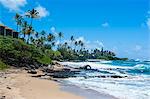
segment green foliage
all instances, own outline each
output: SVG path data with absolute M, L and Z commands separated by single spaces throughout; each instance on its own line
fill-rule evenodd
M 8 68 L 8 66 L 0 60 L 0 70 L 4 70 Z
M 59 51 L 49 50 L 51 49 L 46 49 L 45 52 L 51 59 L 56 60 L 60 60 L 62 57 L 60 52 Z
M 52 62 L 50 58 L 49 57 L 44 55 L 45 56 L 39 57 L 37 57 L 37 61 L 42 64 L 48 65 L 49 64 Z
M 23 64 L 32 64 L 36 62 L 37 63 L 43 64 L 47 65 L 45 64 L 50 64 L 51 62 L 51 61 L 50 57 L 39 48 L 35 47 L 34 45 L 28 44 L 27 44 L 23 41 L 22 40 L 8 37 L 4 37 L 0 36 L 0 54 L 1 52 L 0 58 L 6 63 L 12 65 L 17 65 L 22 63 Z

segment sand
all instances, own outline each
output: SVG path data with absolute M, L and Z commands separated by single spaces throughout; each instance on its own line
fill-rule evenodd
M 1 73 L 0 81 L 0 99 L 1 99 L 1 97 L 6 97 L 3 99 L 84 99 L 84 97 L 79 96 L 72 93 L 67 92 L 60 90 L 61 87 L 58 82 L 57 82 L 50 80 L 41 79 L 33 77 L 30 77 L 33 75 L 26 73 L 26 71 L 19 70 L 15 69 L 10 71 L 6 74 L 7 73 Z

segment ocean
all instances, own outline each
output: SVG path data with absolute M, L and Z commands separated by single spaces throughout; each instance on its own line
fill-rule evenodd
M 78 77 L 64 79 L 64 81 L 68 83 L 79 87 L 83 89 L 88 89 L 96 91 L 100 93 L 102 93 L 110 95 L 120 99 L 150 99 L 150 62 L 148 61 L 102 61 L 100 62 L 61 62 L 61 64 L 66 65 L 73 67 L 81 67 L 86 65 L 90 65 L 94 70 L 81 70 L 83 71 L 76 76 Z M 111 77 L 115 75 L 116 76 L 120 76 L 122 77 L 118 78 Z M 104 77 L 99 77 L 101 76 L 106 76 Z

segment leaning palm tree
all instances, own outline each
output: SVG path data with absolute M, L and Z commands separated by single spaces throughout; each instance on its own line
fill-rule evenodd
M 37 10 L 33 9 L 32 10 L 28 10 L 26 14 L 27 17 L 31 19 L 31 21 L 30 25 L 32 26 L 33 20 L 34 18 L 38 18 L 39 16 L 39 12 Z
M 23 25 L 22 24 L 23 19 L 21 15 L 17 13 L 16 12 L 15 18 L 15 22 L 16 20 L 17 27 L 16 31 L 18 31 L 19 26 Z

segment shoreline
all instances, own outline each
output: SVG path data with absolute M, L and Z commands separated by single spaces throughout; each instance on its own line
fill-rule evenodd
M 101 91 L 101 93 L 97 91 L 90 89 L 82 88 L 78 86 L 71 84 L 70 84 L 66 82 L 63 82 L 62 80 L 61 84 L 62 88 L 61 86 L 61 90 L 73 93 L 77 95 L 85 97 L 87 99 L 119 99 L 115 97 L 108 94 L 102 93 Z
M 102 93 L 100 93 L 96 91 L 88 89 L 83 89 L 79 87 L 68 83 L 61 80 L 55 81 L 51 79 L 49 80 L 36 77 L 30 77 L 34 75 L 32 74 L 28 74 L 27 71 L 18 69 L 11 69 L 6 72 L 4 72 L 4 74 L 0 79 L 0 86 L 1 84 L 0 92 L 0 99 L 2 98 L 1 97 L 6 97 L 1 99 L 50 99 L 50 98 L 53 99 L 92 99 L 93 97 L 96 99 L 118 99 L 110 95 Z M 38 70 L 38 74 L 40 74 L 43 72 L 39 71 Z
M 55 81 L 43 79 L 36 78 L 34 77 L 30 77 L 33 75 L 26 73 L 26 71 L 19 70 L 13 69 L 14 70 L 9 70 L 9 72 L 5 73 L 7 72 L 2 73 L 1 77 L 0 78 L 0 86 L 1 84 L 0 91 L 0 99 L 85 99 L 84 97 L 80 96 L 77 95 L 69 92 L 64 91 L 60 89 L 61 87 L 59 83 Z

